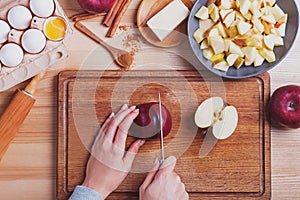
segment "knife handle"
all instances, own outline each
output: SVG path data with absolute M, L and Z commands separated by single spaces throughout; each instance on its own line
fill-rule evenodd
M 31 109 L 35 102 L 35 99 L 21 91 L 22 90 L 17 90 L 15 95 L 0 118 L 0 161 L 7 150 L 11 142 L 14 138 L 20 127 L 29 113 Z

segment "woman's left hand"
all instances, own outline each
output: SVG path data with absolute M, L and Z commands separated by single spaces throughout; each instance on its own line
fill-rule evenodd
M 140 147 L 146 142 L 143 140 L 136 140 L 129 148 L 127 152 L 125 150 L 125 145 L 129 129 L 132 124 L 134 119 L 138 116 L 139 110 L 135 108 L 135 106 L 128 108 L 128 105 L 123 105 L 120 111 L 115 116 L 113 112 L 102 126 L 97 137 L 96 137 L 87 166 L 85 179 L 82 185 L 91 188 L 99 193 L 104 199 L 119 186 L 125 178 L 131 169 L 135 157 Z

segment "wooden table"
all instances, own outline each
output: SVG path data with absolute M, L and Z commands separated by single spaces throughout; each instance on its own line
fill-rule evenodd
M 56 193 L 56 158 L 57 136 L 57 75 L 60 71 L 69 69 L 105 69 L 109 62 L 109 69 L 119 69 L 116 65 L 110 61 L 110 56 L 105 49 L 101 47 L 74 29 L 74 34 L 65 43 L 69 51 L 69 58 L 53 67 L 48 72 L 46 76 L 39 86 L 36 95 L 37 102 L 27 118 L 6 154 L 0 163 L 0 195 L 1 199 L 9 200 L 20 199 L 55 199 Z M 271 156 L 272 158 L 272 199 L 295 199 L 300 198 L 300 130 L 284 130 L 272 123 Z M 300 84 L 300 67 L 298 66 L 300 62 L 300 45 L 299 47 L 300 38 L 298 38 L 295 45 L 284 61 L 279 64 L 276 68 L 270 71 L 271 79 L 271 92 L 282 85 L 291 84 Z M 191 69 L 189 65 L 184 61 L 171 55 L 167 57 L 157 58 L 153 50 L 150 49 L 146 57 L 136 56 L 134 69 L 153 69 L 154 65 L 159 69 L 164 67 L 160 63 L 166 66 L 170 65 L 175 69 Z M 69 17 L 82 11 L 76 1 L 64 0 L 60 0 L 61 4 Z M 23 83 L 0 94 L 0 113 L 3 111 L 16 89 L 24 87 L 26 83 Z M 139 0 L 132 3 L 122 22 L 125 23 L 134 21 L 137 8 L 140 2 Z M 157 64 L 141 66 L 142 61 L 150 64 L 154 59 Z M 102 53 L 102 59 L 96 56 L 92 57 L 91 53 Z M 94 27 L 101 22 L 98 21 L 92 21 Z M 165 50 L 160 49 L 161 52 L 168 54 Z

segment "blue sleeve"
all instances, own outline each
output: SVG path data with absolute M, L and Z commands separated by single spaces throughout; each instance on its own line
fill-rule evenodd
M 92 189 L 87 187 L 81 186 L 77 186 L 74 191 L 69 200 L 103 200 L 103 199 L 99 193 Z

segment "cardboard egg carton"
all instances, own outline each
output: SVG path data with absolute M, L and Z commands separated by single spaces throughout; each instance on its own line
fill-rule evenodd
M 0 92 L 4 91 L 34 76 L 43 71 L 52 65 L 61 61 L 67 58 L 68 54 L 67 50 L 64 44 L 63 45 L 63 40 L 59 41 L 52 41 L 47 39 L 46 46 L 40 53 L 36 54 L 31 54 L 24 52 L 24 57 L 22 61 L 18 66 L 14 67 L 8 67 L 1 64 L 0 71 Z M 6 0 L 4 1 L 0 1 L 0 19 L 6 21 L 8 24 L 7 18 L 7 14 L 10 9 L 15 6 L 20 5 L 27 7 L 30 10 L 29 4 L 30 0 Z M 65 21 L 67 25 L 65 38 L 72 34 L 72 29 L 69 23 L 68 19 L 63 10 L 59 4 L 57 0 L 54 0 L 55 6 L 55 10 L 52 16 L 57 16 L 62 17 Z M 15 33 L 15 35 L 12 34 L 8 36 L 9 40 L 6 42 L 0 45 L 0 50 L 3 45 L 9 43 L 15 43 L 22 47 L 20 43 L 20 37 L 27 29 L 22 31 L 18 30 L 14 30 L 11 26 L 11 32 Z M 36 28 L 33 21 L 28 29 L 32 28 Z M 32 13 L 33 18 L 34 20 L 36 16 Z M 11 37 L 18 37 L 16 38 L 9 38 Z

